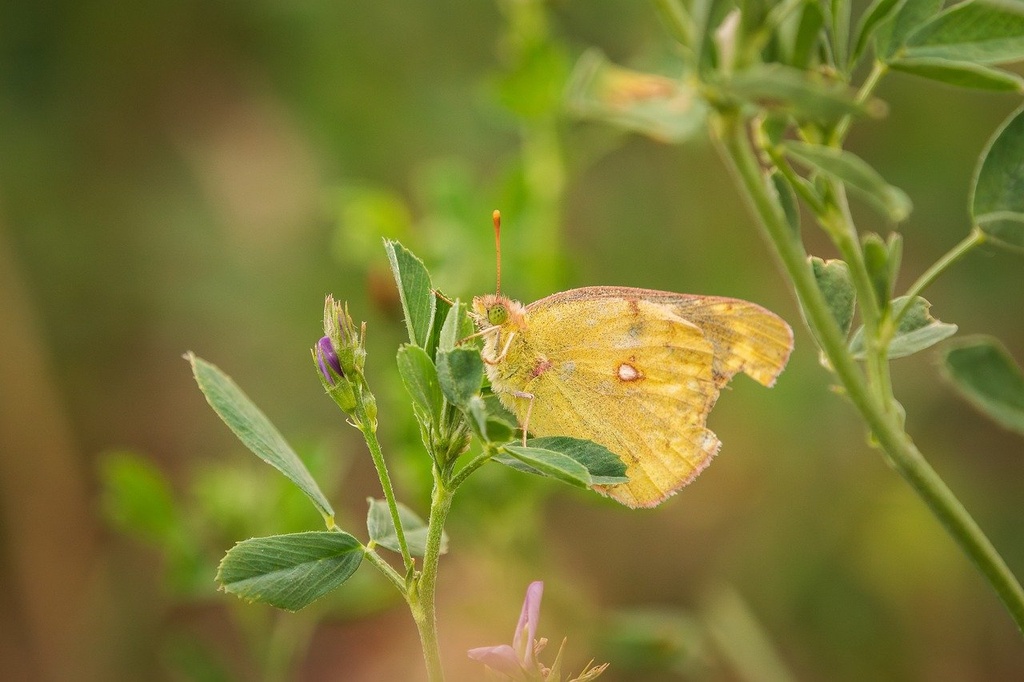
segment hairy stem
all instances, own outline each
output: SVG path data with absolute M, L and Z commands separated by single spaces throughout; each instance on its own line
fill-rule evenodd
M 781 207 L 766 189 L 764 176 L 753 151 L 742 120 L 738 114 L 723 114 L 716 141 L 749 206 L 757 218 L 765 238 L 779 258 L 793 285 L 824 352 L 851 401 L 862 416 L 879 445 L 887 454 L 892 465 L 914 489 L 981 572 L 1001 599 L 1020 630 L 1024 634 L 1024 589 L 980 528 L 940 477 L 930 466 L 902 428 L 897 417 L 880 404 L 877 396 L 872 394 L 847 349 L 845 342 L 813 277 L 802 242 L 790 230 Z
M 403 526 L 400 519 L 394 491 L 372 419 L 368 418 L 361 406 L 355 416 L 357 428 L 362 432 L 376 469 L 395 529 L 405 569 L 407 574 L 411 573 L 414 563 L 408 548 Z
M 451 505 L 454 491 L 447 486 L 436 466 L 434 472 L 434 485 L 428 523 L 427 538 L 422 571 L 414 583 L 409 598 L 410 607 L 419 632 L 429 682 L 443 682 L 444 676 L 438 640 L 435 604 L 436 581 L 444 527 Z

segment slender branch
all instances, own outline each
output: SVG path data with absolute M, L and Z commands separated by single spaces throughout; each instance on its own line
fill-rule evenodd
M 361 403 L 355 415 L 356 425 L 363 435 L 379 477 L 383 492 L 390 511 L 406 573 L 410 575 L 414 567 L 414 563 L 408 548 L 403 526 L 398 511 L 397 502 L 394 491 L 373 422 L 366 414 Z
M 888 72 L 889 66 L 880 60 L 875 60 L 872 65 L 872 69 L 858 91 L 854 101 L 859 105 L 866 103 L 881 80 Z M 841 146 L 854 118 L 851 114 L 846 114 L 837 124 L 831 136 L 830 141 L 834 146 Z
M 493 457 L 496 451 L 490 443 L 484 443 L 484 451 L 465 464 L 450 481 L 448 487 L 454 493 L 468 477 L 477 469 Z
M 931 266 L 907 289 L 905 296 L 910 300 L 919 295 L 950 267 L 976 247 L 983 243 L 986 239 L 985 235 L 979 228 L 974 227 L 969 235 L 951 249 Z M 892 331 L 897 328 L 904 315 L 911 306 L 907 305 L 902 310 L 897 312 L 892 322 Z
M 404 578 L 371 547 L 367 547 L 364 552 L 364 557 L 384 574 L 384 575 L 408 601 L 408 589 Z
M 807 264 L 803 245 L 789 229 L 782 210 L 766 190 L 762 173 L 747 137 L 743 123 L 737 114 L 724 114 L 719 129 L 719 146 L 762 230 L 762 234 L 780 259 L 795 288 L 805 311 L 806 316 L 846 393 L 861 414 L 881 448 L 888 454 L 890 463 L 915 490 L 989 582 L 1004 604 L 1020 630 L 1024 634 L 1024 589 L 980 528 L 915 446 L 894 415 L 886 411 L 869 390 L 846 348 L 845 343 Z

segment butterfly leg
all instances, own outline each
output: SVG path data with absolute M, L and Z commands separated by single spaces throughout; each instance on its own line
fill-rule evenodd
M 531 393 L 519 391 L 515 391 L 511 393 L 514 397 L 530 400 L 529 401 L 524 419 L 521 425 L 522 433 L 522 444 L 525 448 L 529 424 L 531 414 L 534 403 L 535 395 Z

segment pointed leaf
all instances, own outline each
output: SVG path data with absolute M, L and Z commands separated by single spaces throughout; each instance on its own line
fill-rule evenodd
M 902 0 L 874 0 L 867 10 L 862 14 L 856 29 L 853 49 L 850 58 L 850 66 L 855 65 L 864 52 L 876 29 L 896 12 L 901 4 Z
M 488 416 L 486 403 L 482 397 L 478 395 L 473 395 L 469 399 L 465 406 L 465 412 L 469 417 L 469 424 L 473 431 L 482 441 L 489 442 L 493 440 L 489 433 L 489 426 L 491 422 Z
M 401 551 L 391 513 L 386 501 L 382 499 L 368 498 L 369 508 L 367 518 L 367 527 L 370 540 L 381 546 L 397 553 Z M 425 553 L 427 538 L 427 524 L 414 512 L 398 501 L 397 506 L 408 549 L 412 556 L 422 557 Z M 441 553 L 447 553 L 447 535 L 442 533 Z
M 889 63 L 890 69 L 960 87 L 1001 92 L 1024 92 L 1024 79 L 1015 74 L 971 62 L 950 60 L 941 58 L 918 57 L 893 60 Z
M 779 203 L 783 210 L 785 217 L 794 237 L 799 239 L 800 231 L 800 214 L 799 207 L 794 189 L 785 178 L 778 171 L 773 171 L 769 176 L 769 190 L 773 192 L 778 199 Z
M 915 297 L 913 301 L 908 301 L 907 297 L 899 297 L 890 302 L 893 316 L 903 315 L 889 346 L 887 357 L 891 360 L 911 355 L 932 346 L 956 333 L 958 328 L 955 324 L 943 323 L 932 317 L 929 311 L 931 304 L 922 297 Z M 849 345 L 851 355 L 859 360 L 865 359 L 864 328 L 860 327 L 854 334 Z M 910 307 L 906 313 L 901 312 L 908 303 Z
M 599 51 L 591 50 L 582 55 L 570 79 L 568 90 L 568 102 L 570 110 L 579 117 L 600 120 L 642 133 L 662 142 L 676 142 L 688 139 L 703 131 L 709 109 L 693 86 L 681 80 L 654 74 L 638 72 L 611 64 Z
M 484 367 L 479 351 L 472 348 L 456 348 L 451 351 L 437 353 L 437 371 L 440 387 L 446 398 L 453 404 L 461 408 L 466 408 L 471 398 L 479 393 L 483 379 Z
M 794 141 L 788 141 L 781 145 L 787 156 L 812 169 L 830 176 L 844 183 L 857 192 L 892 221 L 899 222 L 908 216 L 912 207 L 911 201 L 903 191 L 889 184 L 869 165 L 853 153 L 835 148 Z
M 438 346 L 438 351 L 450 351 L 457 347 L 459 342 L 475 333 L 475 326 L 468 313 L 466 304 L 456 299 L 455 304 L 447 311 L 441 328 Z
M 896 54 L 904 45 L 909 35 L 941 10 L 944 0 L 905 0 L 889 20 L 882 23 L 876 32 L 877 55 L 881 58 L 889 58 Z
M 564 436 L 532 438 L 527 441 L 527 446 L 558 452 L 571 458 L 586 468 L 594 485 L 614 485 L 628 482 L 625 463 L 615 454 L 603 446 L 588 440 Z
M 1014 112 L 996 133 L 981 156 L 981 160 L 975 174 L 974 182 L 971 192 L 971 212 L 973 220 L 991 240 L 1001 245 L 1019 250 L 1024 250 L 1024 107 Z
M 820 122 L 826 124 L 847 116 L 857 116 L 880 115 L 884 110 L 884 105 L 877 101 L 870 102 L 867 106 L 855 102 L 855 93 L 844 83 L 825 79 L 817 74 L 777 64 L 757 64 L 736 74 L 722 87 L 731 94 L 766 110 L 782 110 L 791 114 L 799 120 Z
M 266 603 L 285 610 L 297 611 L 331 591 L 350 577 L 358 567 L 363 557 L 363 547 L 353 536 L 342 532 L 319 531 L 255 538 L 240 542 L 227 552 L 218 569 L 217 580 L 225 590 L 246 600 Z
M 888 261 L 889 249 L 886 243 L 876 233 L 867 233 L 862 240 L 862 248 L 865 267 L 872 284 L 879 307 L 883 310 L 888 306 L 891 296 L 892 282 L 890 265 Z
M 436 298 L 432 292 L 430 277 L 422 261 L 398 242 L 393 240 L 385 240 L 384 244 L 399 292 L 410 342 L 422 348 L 427 348 L 431 338 L 431 332 L 436 303 Z
M 1005 63 L 1024 59 L 1024 3 L 996 0 L 970 0 L 947 8 L 911 34 L 906 43 L 906 57 L 933 57 L 986 64 Z
M 187 353 L 186 358 L 191 364 L 196 381 L 211 406 L 228 426 L 251 451 L 283 474 L 303 491 L 324 517 L 329 528 L 334 526 L 334 511 L 303 462 L 269 420 L 238 386 L 225 374 L 215 366 L 199 358 L 192 353 Z
M 539 473 L 578 487 L 587 488 L 593 484 L 592 479 L 584 466 L 565 454 L 546 449 L 513 445 L 505 445 L 503 450 L 520 462 L 525 465 L 535 473 Z
M 801 7 L 786 12 L 779 22 L 775 37 L 778 51 L 778 62 L 805 70 L 817 54 L 817 46 L 822 34 L 823 16 L 819 4 L 815 3 L 803 3 Z
M 995 338 L 979 338 L 950 349 L 943 358 L 944 375 L 969 402 L 995 421 L 1008 429 L 1024 434 L 1024 373 L 1001 343 Z
M 836 259 L 825 261 L 817 257 L 811 257 L 811 266 L 819 287 L 832 313 L 837 325 L 844 335 L 848 334 L 851 326 L 855 310 L 856 294 L 848 264 L 841 260 Z
M 404 385 L 407 391 L 413 399 L 414 408 L 426 424 L 436 424 L 440 422 L 443 405 L 443 395 L 440 388 L 436 370 L 426 351 L 419 347 L 407 344 L 400 347 L 397 358 L 398 369 Z

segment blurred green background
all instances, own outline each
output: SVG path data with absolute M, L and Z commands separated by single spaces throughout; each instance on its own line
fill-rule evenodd
M 277 614 L 214 591 L 213 567 L 234 540 L 318 526 L 318 515 L 239 445 L 206 405 L 180 355 L 190 349 L 232 374 L 311 463 L 350 530 L 359 535 L 367 495 L 379 494 L 366 450 L 322 391 L 309 360 L 326 292 L 349 301 L 354 318 L 368 320 L 369 375 L 380 396 L 382 438 L 404 500 L 424 511 L 429 475 L 392 361 L 404 330 L 379 238 L 396 237 L 422 257 L 445 292 L 465 298 L 494 288 L 490 210 L 502 208 L 506 221 L 503 290 L 527 301 L 570 286 L 613 284 L 750 298 L 778 312 L 795 327 L 797 349 L 786 373 L 771 391 L 739 378 L 709 418 L 724 450 L 700 480 L 654 512 L 635 511 L 490 465 L 476 475 L 454 506 L 439 592 L 442 643 L 453 680 L 480 678 L 464 649 L 510 640 L 527 582 L 547 581 L 541 631 L 556 646 L 566 635 L 568 663 L 612 661 L 607 680 L 1008 680 L 1024 675 L 1024 644 L 1000 603 L 913 494 L 869 447 L 853 411 L 830 387 L 794 302 L 713 149 L 701 140 L 673 148 L 561 114 L 561 88 L 576 55 L 595 45 L 619 63 L 645 68 L 665 63 L 670 42 L 649 3 L 444 0 L 404 4 L 371 1 L 51 2 L 4 4 L 0 17 L 0 585 L 0 678 L 14 680 L 196 679 L 416 680 L 421 673 L 413 622 L 368 567 L 312 613 Z M 914 198 L 915 212 L 906 224 L 902 287 L 966 234 L 968 184 L 978 153 L 1018 99 L 946 89 L 894 74 L 879 89 L 891 115 L 856 127 L 850 145 Z M 911 434 L 1019 575 L 1024 575 L 1024 445 L 961 403 L 939 378 L 932 353 L 897 361 L 893 374 Z M 1024 361 L 1021 259 L 983 248 L 928 291 L 935 315 L 969 333 L 995 333 Z M 888 231 L 870 211 L 857 211 L 864 229 Z M 824 238 L 807 234 L 815 254 L 831 257 Z

